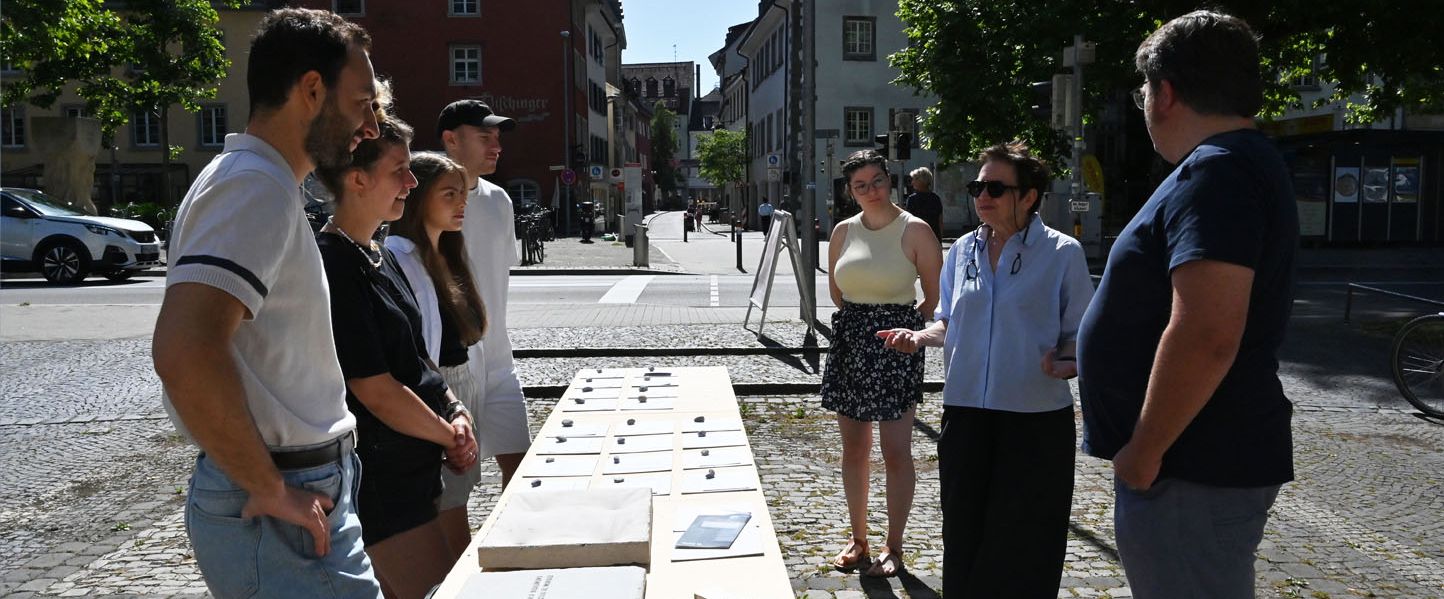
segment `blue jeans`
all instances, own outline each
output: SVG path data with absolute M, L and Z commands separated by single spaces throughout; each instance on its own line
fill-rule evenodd
M 1138 599 L 1168 598 L 1173 599 L 1201 598 L 1216 599 L 1251 598 L 1255 596 L 1255 552 L 1261 540 L 1268 513 L 1280 489 L 1279 485 L 1240 488 L 1220 487 L 1170 478 L 1158 480 L 1148 491 L 1135 492 L 1115 479 L 1116 503 L 1114 517 L 1117 546 L 1134 597 Z
M 237 597 L 353 597 L 379 598 L 381 593 L 369 559 L 363 549 L 355 499 L 360 477 L 360 461 L 353 451 L 337 462 L 314 468 L 281 472 L 287 485 L 328 495 L 335 504 L 329 515 L 330 550 L 324 557 L 316 557 L 313 536 L 303 528 L 268 517 L 243 519 L 239 516 L 249 495 L 227 477 L 206 455 L 197 459 L 185 511 L 186 528 L 200 570 L 212 595 L 221 599 Z

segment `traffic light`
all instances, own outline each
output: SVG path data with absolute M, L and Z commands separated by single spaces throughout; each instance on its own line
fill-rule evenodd
M 877 134 L 874 139 L 877 146 L 876 151 L 885 158 L 891 159 L 890 148 L 890 139 L 891 133 Z
M 911 132 L 899 132 L 894 135 L 896 135 L 895 160 L 910 160 L 913 141 Z
M 1048 81 L 1030 83 L 1030 94 L 1031 98 L 1030 107 L 1031 112 L 1034 117 L 1041 120 L 1052 122 L 1053 81 Z

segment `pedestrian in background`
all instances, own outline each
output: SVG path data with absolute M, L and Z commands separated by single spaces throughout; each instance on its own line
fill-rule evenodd
M 244 133 L 227 135 L 224 150 L 202 170 L 179 207 L 169 244 L 170 266 L 152 345 L 155 370 L 163 385 L 162 399 L 176 428 L 201 449 L 185 500 L 185 525 L 196 562 L 211 594 L 217 597 L 380 597 L 381 591 L 363 545 L 355 492 L 360 471 L 354 448 L 356 420 L 347 409 L 346 390 L 331 330 L 331 304 L 319 254 L 303 211 L 300 183 L 315 166 L 345 165 L 360 140 L 377 136 L 369 35 L 360 27 L 328 11 L 285 9 L 266 14 L 250 44 L 247 86 L 251 109 Z
M 877 421 L 886 472 L 887 535 L 884 548 L 866 573 L 875 576 L 893 576 L 902 571 L 903 537 L 914 494 L 916 474 L 910 447 L 916 405 L 922 400 L 923 353 L 903 354 L 887 349 L 877 332 L 897 328 L 922 329 L 925 315 L 931 315 L 938 302 L 938 286 L 942 255 L 928 225 L 890 202 L 890 178 L 884 158 L 873 150 L 854 152 L 842 168 L 852 198 L 863 208 L 859 214 L 836 225 L 829 248 L 830 296 L 839 310 L 832 316 L 833 341 L 825 367 L 821 389 L 822 407 L 836 412 L 842 441 L 841 465 L 852 539 L 831 562 L 838 570 L 851 571 L 868 562 L 867 509 L 873 425 Z M 915 287 L 921 278 L 924 299 L 918 305 Z
M 758 224 L 759 229 L 765 231 L 770 231 L 770 221 L 775 210 L 773 206 L 766 197 L 762 197 L 761 202 L 757 209 L 757 214 L 759 219 Z
M 941 198 L 932 192 L 933 182 L 933 174 L 927 167 L 921 167 L 911 171 L 911 186 L 915 192 L 907 196 L 905 203 L 905 209 L 912 214 L 927 223 L 940 243 L 942 238 L 941 231 L 942 207 Z
M 1094 292 L 1083 249 L 1076 240 L 1043 224 L 1038 215 L 1039 203 L 1051 179 L 1048 167 L 1019 142 L 987 148 L 978 158 L 982 165 L 978 178 L 966 187 L 984 224 L 951 246 L 941 272 L 940 301 L 933 325 L 921 331 L 903 328 L 880 332 L 890 348 L 910 353 L 924 346 L 944 347 L 945 380 L 941 434 L 938 447 L 942 516 L 944 596 L 953 597 L 1056 598 L 1064 564 L 1074 478 L 1075 424 L 1072 393 L 1066 380 L 1076 376 L 1075 343 L 1080 322 Z
M 404 211 L 400 219 L 392 223 L 385 244 L 393 252 L 411 288 L 422 315 L 422 330 L 427 356 L 437 368 L 454 396 L 466 406 L 481 404 L 481 389 L 469 365 L 469 349 L 480 342 L 486 330 L 486 311 L 473 280 L 462 234 L 467 204 L 467 180 L 465 168 L 441 153 L 421 152 L 411 155 L 411 169 L 417 180 L 416 186 L 407 197 Z M 481 482 L 478 460 L 461 472 L 451 468 L 442 470 L 443 488 L 438 503 L 438 518 L 447 539 L 452 561 L 461 556 L 470 533 L 466 508 L 471 490 Z
M 478 100 L 460 100 L 445 107 L 438 118 L 438 134 L 448 156 L 467 169 L 467 217 L 462 230 L 474 281 L 487 312 L 488 326 L 480 344 L 471 346 L 469 360 L 475 379 L 482 387 L 481 404 L 470 407 L 478 424 L 477 437 L 483 459 L 494 457 L 502 473 L 503 487 L 508 485 L 531 442 L 524 395 L 517 374 L 507 327 L 507 297 L 511 268 L 519 263 L 513 204 L 505 189 L 483 178 L 496 172 L 502 148 L 500 136 L 517 125 L 513 119 L 496 115 L 487 104 Z M 466 544 L 466 539 L 452 539 L 453 546 Z M 448 531 L 458 530 L 453 526 L 447 526 Z
M 1080 391 L 1084 425 L 1084 451 L 1114 462 L 1116 500 L 1114 518 L 1119 553 L 1135 598 L 1254 597 L 1254 561 L 1270 509 L 1282 484 L 1293 479 L 1290 405 L 1278 376 L 1278 355 L 1292 303 L 1294 257 L 1298 243 L 1298 219 L 1288 169 L 1273 142 L 1255 127 L 1254 118 L 1263 102 L 1264 81 L 1254 32 L 1238 17 L 1200 10 L 1167 22 L 1139 45 L 1134 61 L 1145 82 L 1135 93 L 1156 151 L 1168 162 L 1178 165 L 1125 227 L 1112 248 L 1098 292 L 1082 323 L 1079 344 Z
M 409 168 L 411 128 L 393 117 L 379 121 L 379 137 L 358 144 L 347 167 L 322 166 L 316 174 L 335 197 L 335 214 L 316 236 L 331 293 L 332 329 L 347 390 L 347 403 L 358 422 L 358 450 L 365 473 L 360 484 L 358 505 L 365 543 L 387 596 L 417 599 L 441 582 L 454 562 L 437 519 L 443 454 L 454 469 L 465 469 L 475 463 L 477 449 L 469 414 L 448 390 L 442 375 L 429 365 L 421 315 L 412 289 L 391 251 L 372 240 L 382 222 L 400 219 L 409 190 L 417 185 Z

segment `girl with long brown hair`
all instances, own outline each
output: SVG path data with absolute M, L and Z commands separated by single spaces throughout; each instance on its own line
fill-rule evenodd
M 468 348 L 480 342 L 487 325 L 485 308 L 472 278 L 461 230 L 465 217 L 467 200 L 466 171 L 461 165 L 441 153 L 421 152 L 412 155 L 410 165 L 418 184 L 407 198 L 403 216 L 392 224 L 386 245 L 396 256 L 410 284 L 423 316 L 422 330 L 428 355 L 456 397 L 475 414 L 481 399 L 481 390 L 468 366 Z M 462 471 L 451 468 L 443 472 L 443 493 L 438 499 L 439 520 L 452 555 L 458 558 L 470 540 L 466 506 L 470 490 L 480 482 L 479 465 L 473 463 Z

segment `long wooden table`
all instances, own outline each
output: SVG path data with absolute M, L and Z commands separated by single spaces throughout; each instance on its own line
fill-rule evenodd
M 538 453 L 547 440 L 582 427 L 607 426 L 610 431 L 625 424 L 628 419 L 653 421 L 664 419 L 675 422 L 670 493 L 653 495 L 652 534 L 646 592 L 647 599 L 764 599 L 794 597 L 753 460 L 747 468 L 755 487 L 747 491 L 698 493 L 683 493 L 685 476 L 697 476 L 696 471 L 683 469 L 684 427 L 694 426 L 698 416 L 710 422 L 740 420 L 738 405 L 725 367 L 691 367 L 685 368 L 630 369 L 584 370 L 579 372 L 542 427 L 510 484 L 434 597 L 457 598 L 467 579 L 478 571 L 477 545 L 490 529 L 497 514 L 515 494 L 529 491 L 531 475 L 545 458 Z M 673 562 L 676 513 L 690 513 L 710 508 L 741 508 L 750 512 L 752 521 L 762 528 L 761 555 L 690 561 Z M 645 409 L 634 401 L 621 400 L 629 409 L 579 411 L 574 399 L 587 396 L 586 387 L 614 383 L 616 375 L 621 375 L 621 389 L 635 391 L 647 386 L 650 405 L 668 409 Z M 591 487 L 610 485 L 615 477 L 602 473 L 610 459 L 612 447 L 605 444 L 596 467 L 589 476 L 576 478 L 566 484 L 578 484 L 583 477 Z M 741 447 L 752 457 L 749 443 Z

